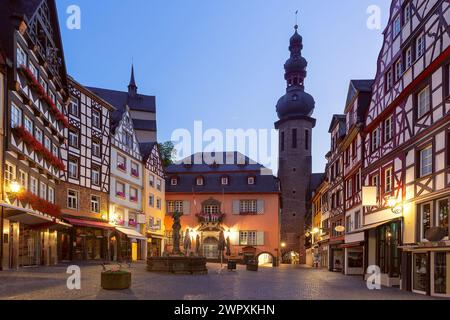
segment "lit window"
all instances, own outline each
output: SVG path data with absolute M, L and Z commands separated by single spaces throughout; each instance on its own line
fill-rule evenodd
M 432 173 L 433 167 L 433 165 L 432 146 L 430 146 L 420 151 L 420 177 L 423 177 L 428 175 Z
M 242 246 L 253 246 L 257 245 L 257 232 L 255 231 L 240 231 L 239 238 L 239 245 Z
M 432 216 L 432 205 L 431 203 L 427 203 L 420 206 L 420 232 L 421 240 L 425 239 L 426 232 L 432 227 L 432 220 L 431 222 Z
M 429 86 L 428 86 L 422 90 L 417 96 L 417 113 L 418 119 L 422 117 L 430 111 L 430 97 Z

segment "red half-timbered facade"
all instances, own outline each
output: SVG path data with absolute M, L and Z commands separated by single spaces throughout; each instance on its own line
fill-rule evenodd
M 448 134 L 450 106 L 448 96 L 449 50 L 450 38 L 449 26 L 450 16 L 450 3 L 443 0 L 396 0 L 392 2 L 389 24 L 384 33 L 384 43 L 380 53 L 372 100 L 366 118 L 363 177 L 365 186 L 376 186 L 378 205 L 365 208 L 365 223 L 369 240 L 376 249 L 369 253 L 368 264 L 380 266 L 383 276 L 383 284 L 398 285 L 401 273 L 403 288 L 430 294 L 442 294 L 433 292 L 433 284 L 427 276 L 414 271 L 423 268 L 433 274 L 433 259 L 439 259 L 441 267 L 449 261 L 447 255 L 436 255 L 431 252 L 418 254 L 407 253 L 425 240 L 429 246 L 429 230 L 435 228 L 445 229 L 448 237 L 448 167 Z M 401 248 L 402 244 L 407 249 L 401 258 Z M 449 275 L 444 272 L 441 278 L 450 279 Z M 450 288 L 445 288 L 446 294 L 450 294 Z M 396 210 L 392 209 L 393 203 L 397 204 Z M 444 291 L 443 287 L 439 285 L 439 291 Z

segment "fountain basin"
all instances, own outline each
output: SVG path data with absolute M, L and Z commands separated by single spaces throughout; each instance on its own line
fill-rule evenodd
M 152 272 L 158 273 L 181 274 L 204 275 L 208 274 L 208 270 L 206 267 L 206 258 L 200 257 L 171 256 L 166 257 L 149 257 L 147 260 L 147 271 Z

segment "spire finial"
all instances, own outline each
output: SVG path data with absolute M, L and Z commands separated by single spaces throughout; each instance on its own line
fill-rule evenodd
M 298 29 L 298 16 L 299 10 L 296 10 L 295 15 L 295 27 L 294 27 L 297 32 Z
M 134 70 L 134 62 L 132 62 L 131 72 L 131 76 L 129 86 L 128 85 L 129 93 L 132 94 L 136 94 L 137 92 L 137 88 L 135 79 Z

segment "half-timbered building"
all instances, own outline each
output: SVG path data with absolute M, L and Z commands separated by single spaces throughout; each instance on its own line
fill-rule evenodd
M 60 209 L 55 198 L 61 174 L 65 169 L 60 153 L 61 147 L 64 143 L 64 130 L 67 125 L 65 114 L 65 108 L 68 98 L 68 89 L 62 43 L 58 22 L 55 0 L 43 0 L 41 1 L 4 1 L 0 3 L 0 37 L 7 59 L 11 62 L 7 67 L 8 84 L 6 89 L 4 164 L 4 190 L 1 204 L 5 219 L 4 226 L 5 235 L 2 240 L 7 246 L 4 268 L 37 265 L 49 265 L 57 263 L 56 237 L 56 229 L 70 226 L 60 220 Z
M 362 185 L 361 177 L 362 169 L 364 137 L 363 131 L 365 116 L 372 97 L 371 93 L 372 91 L 373 80 L 352 80 L 350 83 L 345 109 L 346 123 L 346 135 L 340 146 L 340 151 L 343 155 L 344 173 L 344 182 L 345 196 L 344 200 L 345 220 L 345 232 L 346 230 L 344 249 L 345 264 L 344 271 L 346 275 L 364 275 L 364 255 L 365 233 L 360 231 L 363 226 Z
M 4 122 L 5 113 L 7 100 L 6 101 L 7 83 L 7 74 L 6 57 L 2 46 L 2 42 L 0 42 L 0 123 L 3 124 Z M 0 127 L 0 136 L 2 137 L 0 140 L 0 166 L 2 169 L 4 165 L 3 160 L 4 141 L 5 129 L 2 124 Z M 4 258 L 4 254 L 10 247 L 2 241 L 0 244 L 0 271 L 4 270 L 3 269 L 3 260 L 8 260 Z M 3 239 L 5 231 L 4 229 L 3 208 L 0 208 L 0 239 Z M 4 187 L 3 183 L 0 183 L 0 195 L 4 195 Z M 0 181 L 3 181 L 3 170 L 0 170 Z
M 108 240 L 113 227 L 108 223 L 110 164 L 111 145 L 110 147 L 110 118 L 114 108 L 106 102 L 69 77 L 70 101 L 68 107 L 69 126 L 65 131 L 66 143 L 61 150 L 61 155 L 66 169 L 61 176 L 62 184 L 57 190 L 57 197 L 64 219 L 74 226 L 69 233 L 58 233 L 58 247 L 60 260 L 110 260 Z
M 448 238 L 449 169 L 448 154 L 449 116 L 450 110 L 448 80 L 449 76 L 450 38 L 449 30 L 450 4 L 446 0 L 394 0 L 391 6 L 389 23 L 384 32 L 384 42 L 380 53 L 372 100 L 367 115 L 363 178 L 365 186 L 377 186 L 377 205 L 365 208 L 365 224 L 368 229 L 369 247 L 374 248 L 368 255 L 368 265 L 377 265 L 381 268 L 383 285 L 400 285 L 400 276 L 403 289 L 434 295 L 450 295 L 449 279 L 450 245 L 444 240 Z M 403 257 L 400 248 L 401 244 L 404 250 Z
M 164 221 L 166 209 L 165 190 L 166 185 L 163 165 L 158 143 L 145 143 L 140 145 L 143 162 L 144 171 L 143 194 L 142 200 L 143 204 L 143 210 L 146 217 L 146 230 L 145 234 L 147 238 L 147 244 L 146 255 L 152 257 L 157 257 L 162 255 L 166 241 L 165 240 L 165 226 Z
M 142 195 L 143 189 L 144 173 L 143 158 L 140 149 L 139 142 L 135 133 L 131 116 L 127 106 L 124 111 L 119 110 L 113 111 L 112 120 L 111 143 L 112 144 L 111 155 L 110 198 L 110 222 L 115 226 L 116 230 L 111 239 L 112 245 L 111 255 L 113 260 L 140 260 L 145 258 L 146 252 L 146 243 L 147 239 L 144 235 L 145 231 L 146 218 L 143 212 L 143 199 Z
M 344 222 L 345 218 L 344 209 L 344 202 L 343 157 L 340 151 L 340 147 L 346 133 L 346 115 L 334 115 L 330 125 L 329 132 L 331 136 L 331 149 L 327 156 L 327 167 L 326 171 L 329 185 L 328 190 L 329 214 L 330 239 L 329 242 L 329 270 L 342 272 L 344 267 L 344 251 L 341 245 L 344 243 Z

